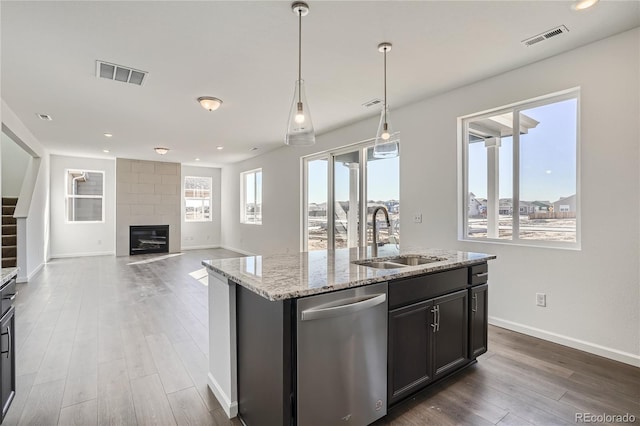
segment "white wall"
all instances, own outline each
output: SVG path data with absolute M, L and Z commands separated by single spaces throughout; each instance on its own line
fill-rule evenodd
M 0 155 L 2 162 L 1 170 L 2 174 L 2 188 L 1 193 L 3 197 L 19 197 L 26 168 L 31 156 L 2 132 L 0 138 L 1 142 Z
M 51 155 L 50 195 L 51 199 L 51 257 L 68 257 L 115 254 L 115 161 L 111 159 L 99 159 Z M 67 223 L 65 215 L 65 178 L 67 169 L 104 171 L 104 223 Z
M 640 366 L 640 182 L 639 121 L 640 29 L 636 29 L 551 58 L 393 111 L 394 127 L 401 131 L 401 200 L 402 204 L 401 237 L 403 247 L 420 246 L 449 248 L 498 254 L 498 259 L 490 264 L 491 278 L 490 315 L 493 323 Z M 458 241 L 457 186 L 457 117 L 570 88 L 581 86 L 581 169 L 582 247 L 580 251 L 538 248 Z M 261 254 L 300 250 L 300 156 L 374 137 L 377 125 L 377 116 L 317 137 L 316 145 L 309 148 L 285 147 L 222 169 L 223 203 L 222 246 Z M 239 224 L 239 172 L 259 167 L 263 168 L 263 226 Z M 548 307 L 541 308 L 535 306 L 535 292 L 546 292 Z M 411 220 L 413 213 L 423 213 L 423 222 L 415 225 Z M 619 200 L 623 208 L 609 208 L 611 200 Z
M 24 211 L 21 215 L 26 219 L 18 219 L 18 263 L 21 268 L 18 277 L 19 282 L 27 281 L 36 274 L 49 258 L 49 179 L 50 167 L 49 154 L 11 109 L 3 99 L 1 109 L 3 132 L 10 134 L 12 139 L 24 149 L 29 152 L 32 157 L 40 159 L 37 169 L 37 174 L 33 183 L 33 190 L 28 198 L 23 196 L 25 191 L 21 191 L 19 204 L 16 213 L 24 207 Z M 30 200 L 21 203 L 25 198 Z
M 182 242 L 181 246 L 182 250 L 209 248 L 220 247 L 221 209 L 221 169 L 217 168 L 189 166 L 183 165 L 181 172 L 181 212 Z M 212 203 L 211 207 L 212 221 L 208 222 L 188 222 L 184 221 L 185 215 L 184 186 L 185 176 L 208 177 L 212 177 Z

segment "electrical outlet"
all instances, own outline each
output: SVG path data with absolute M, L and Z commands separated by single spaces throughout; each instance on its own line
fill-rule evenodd
M 418 213 L 414 214 L 414 223 L 422 223 L 422 215 L 421 213 Z
M 536 293 L 536 305 L 542 307 L 546 307 L 546 294 L 544 293 Z

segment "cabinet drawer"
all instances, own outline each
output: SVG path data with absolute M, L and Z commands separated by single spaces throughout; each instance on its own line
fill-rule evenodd
M 475 265 L 468 268 L 469 272 L 468 282 L 472 285 L 477 285 L 484 284 L 488 282 L 488 263 L 482 263 L 484 264 Z
M 16 278 L 12 278 L 7 284 L 4 285 L 0 291 L 0 308 L 1 314 L 3 314 L 8 311 L 8 310 L 12 305 L 14 301 L 16 293 Z
M 458 290 L 467 288 L 468 268 L 460 268 L 458 269 L 403 279 L 396 280 L 389 283 L 389 309 L 391 309 L 435 297 Z

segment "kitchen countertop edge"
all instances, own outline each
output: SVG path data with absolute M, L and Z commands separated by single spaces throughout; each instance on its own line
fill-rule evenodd
M 271 301 L 279 301 L 298 298 L 382 282 L 419 275 L 459 268 L 484 263 L 489 260 L 496 259 L 495 255 L 480 253 L 473 253 L 457 251 L 438 251 L 435 255 L 441 257 L 445 253 L 454 254 L 458 257 L 471 254 L 473 258 L 463 260 L 455 259 L 448 259 L 427 264 L 387 270 L 375 270 L 378 275 L 361 278 L 343 280 L 319 287 L 311 287 L 300 289 L 292 289 L 285 287 L 273 289 L 255 284 L 245 277 L 230 271 L 235 268 L 212 263 L 212 262 L 223 263 L 218 261 L 203 260 L 202 264 L 207 270 L 215 272 L 232 281 Z M 373 269 L 368 267 L 353 264 L 353 268 L 361 268 L 365 271 Z M 226 262 L 240 261 L 247 257 L 225 259 Z M 420 250 L 421 254 L 433 255 L 424 250 Z M 358 260 L 364 260 L 369 257 L 363 257 Z
M 2 286 L 8 282 L 14 277 L 16 277 L 19 271 L 19 267 L 10 267 L 6 268 L 2 268 L 2 280 L 0 286 Z

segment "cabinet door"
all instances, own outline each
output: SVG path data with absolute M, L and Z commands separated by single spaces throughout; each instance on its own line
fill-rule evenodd
M 433 333 L 434 317 L 432 310 L 432 301 L 425 301 L 402 308 L 396 309 L 389 312 L 388 370 L 388 400 L 391 404 L 422 387 L 432 380 L 430 359 L 429 352 Z
M 11 307 L 9 311 L 0 320 L 0 388 L 1 406 L 2 410 L 1 415 L 3 420 L 15 395 L 15 325 L 14 316 L 15 308 Z
M 488 303 L 488 284 L 472 287 L 470 291 L 470 343 L 470 358 L 473 359 L 487 351 Z
M 433 305 L 436 312 L 436 328 L 433 334 L 433 344 L 434 378 L 438 378 L 466 363 L 468 359 L 468 290 L 462 290 L 433 300 Z

